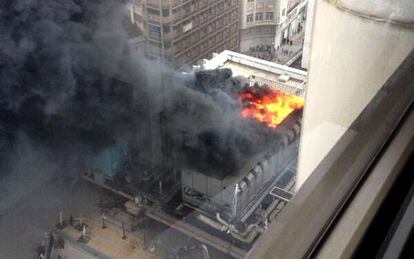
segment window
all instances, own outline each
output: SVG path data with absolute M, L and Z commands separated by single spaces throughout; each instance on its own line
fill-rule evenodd
M 274 18 L 274 13 L 272 12 L 266 12 L 266 20 L 273 20 Z
M 156 39 L 160 39 L 161 37 L 161 33 L 160 28 L 159 26 L 149 25 L 148 26 L 148 33 L 150 37 Z
M 170 24 L 164 24 L 163 27 L 163 31 L 164 33 L 168 33 L 172 30 L 169 28 L 171 28 Z
M 332 220 L 331 216 L 338 213 L 337 207 L 349 193 L 355 191 L 356 182 L 366 171 L 373 159 L 382 159 L 383 157 L 377 153 L 381 148 L 391 134 L 399 133 L 397 125 L 407 126 L 406 121 L 402 116 L 408 114 L 413 119 L 413 110 L 406 108 L 414 103 L 414 88 L 404 78 L 410 77 L 414 79 L 414 50 L 409 55 L 395 71 L 362 112 L 322 160 L 312 173 L 312 177 L 302 185 L 304 189 L 299 189 L 294 200 L 302 202 L 295 203 L 295 209 L 285 211 L 284 219 L 289 219 L 289 224 L 275 223 L 257 244 L 260 248 L 251 253 L 249 258 L 266 258 L 277 254 L 277 258 L 286 258 L 288 254 L 294 258 L 298 258 L 315 248 L 310 242 L 320 238 L 326 229 L 326 223 Z M 344 245 L 344 236 L 353 237 L 348 233 L 349 229 L 361 231 L 359 223 L 357 226 L 351 225 L 342 225 L 341 229 L 347 228 L 347 231 L 343 231 L 335 237 L 328 236 L 330 247 L 325 247 L 319 243 L 318 247 L 329 253 L 345 252 L 337 244 Z M 346 216 L 348 222 L 356 223 L 371 218 L 367 215 L 373 213 L 373 210 L 364 210 L 360 208 L 356 211 L 345 211 L 352 216 Z M 372 173 L 385 172 L 382 177 L 397 174 L 401 172 L 391 170 L 385 166 L 379 168 L 377 163 L 376 169 L 368 169 L 369 178 Z M 282 239 L 285 243 L 288 235 L 290 240 L 300 243 L 301 249 L 297 246 L 292 250 L 281 249 Z M 398 155 L 385 163 L 399 163 L 401 159 L 406 162 L 406 155 L 412 154 L 413 150 L 409 149 L 408 154 L 403 152 Z M 406 91 L 409 89 L 409 97 L 403 99 L 404 105 L 399 105 L 401 95 L 394 92 L 401 87 Z M 305 222 L 297 219 L 308 209 L 312 209 L 314 217 L 308 213 Z M 381 183 L 381 189 L 388 185 L 386 180 L 382 181 L 375 177 L 376 183 L 368 183 L 375 186 Z M 392 125 L 384 126 L 383 114 L 392 121 Z M 306 231 L 312 229 L 316 231 L 307 232 L 306 236 L 296 230 Z M 307 183 L 316 186 L 311 189 L 306 189 Z M 305 249 L 300 241 L 308 240 Z M 326 197 L 327 204 L 321 201 L 321 197 Z M 385 195 L 382 191 L 377 191 L 377 195 Z M 355 245 L 347 243 L 353 249 L 357 249 Z M 391 107 L 398 107 L 402 108 L 392 111 Z M 358 238 L 364 235 L 360 233 L 353 238 Z M 414 136 L 410 133 L 410 141 L 414 140 Z M 365 202 L 361 207 L 365 208 L 369 207 Z M 276 228 L 282 229 L 283 224 L 283 231 L 277 232 Z M 272 246 L 262 246 L 265 242 Z M 340 193 L 336 193 L 339 187 L 341 189 Z M 313 150 L 320 149 L 320 145 Z M 342 214 L 337 216 L 340 220 Z M 346 161 L 351 162 L 346 166 Z M 381 131 L 376 127 L 382 127 Z M 368 154 L 363 152 L 370 150 Z M 397 152 L 393 150 L 393 155 Z M 350 221 L 350 217 L 355 218 Z M 365 225 L 365 230 L 369 227 Z M 365 148 L 361 149 L 362 144 Z M 334 246 L 332 242 L 336 242 Z
M 171 48 L 172 44 L 171 46 L 171 41 L 165 41 L 164 44 L 164 48 L 168 48 L 166 49 Z
M 0 242 L 1 257 L 11 258 L 58 258 L 163 258 L 214 259 L 321 258 L 351 258 L 364 237 L 392 185 L 401 188 L 399 172 L 414 150 L 414 122 L 414 25 L 412 21 L 413 7 L 406 1 L 355 1 L 243 0 L 156 0 L 103 1 L 71 0 L 80 3 L 73 17 L 73 6 L 65 1 L 55 1 L 51 9 L 50 1 L 30 1 L 30 14 L 15 11 L 27 7 L 22 1 L 2 1 L 0 16 L 0 232 L 4 238 Z M 134 9 L 126 11 L 125 1 L 135 5 Z M 44 27 L 40 34 L 37 26 L 40 16 Z
M 151 8 L 147 8 L 147 11 L 149 15 L 159 16 L 160 13 L 159 10 L 153 9 Z
M 164 17 L 165 17 L 169 16 L 170 12 L 169 8 L 163 8 L 162 13 Z

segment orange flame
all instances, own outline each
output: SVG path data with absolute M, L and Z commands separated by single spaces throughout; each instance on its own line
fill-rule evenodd
M 269 127 L 276 128 L 291 112 L 304 106 L 304 99 L 295 95 L 282 92 L 269 86 L 263 87 L 253 87 L 244 92 L 240 96 L 244 107 L 242 111 L 242 117 L 250 117 L 267 124 Z

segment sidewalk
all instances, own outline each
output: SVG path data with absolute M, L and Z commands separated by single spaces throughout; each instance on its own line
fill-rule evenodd
M 297 54 L 303 49 L 303 42 L 305 29 L 304 28 L 298 33 L 294 35 L 293 34 L 291 38 L 292 42 L 292 45 L 286 43 L 281 45 L 279 49 L 276 51 L 274 61 L 277 63 L 284 64 L 287 62 Z
M 292 40 L 292 45 L 287 43 L 283 43 L 276 52 L 272 45 L 258 45 L 254 47 L 251 47 L 249 51 L 245 52 L 244 54 L 261 59 L 281 64 L 292 63 L 295 56 L 300 56 L 300 52 L 302 51 L 303 47 L 303 43 L 305 31 L 305 22 L 301 23 L 302 28 L 300 32 L 291 36 L 290 40 Z

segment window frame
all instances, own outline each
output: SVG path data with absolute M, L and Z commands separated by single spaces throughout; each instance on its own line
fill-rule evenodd
M 270 21 L 274 20 L 274 12 L 266 12 L 266 20 Z
M 246 22 L 249 23 L 253 22 L 254 20 L 253 14 L 249 14 L 247 15 L 246 16 Z
M 375 96 L 318 166 L 301 188 L 280 214 L 276 220 L 270 224 L 267 230 L 257 241 L 246 258 L 306 258 L 311 256 L 331 228 L 333 224 L 344 211 L 345 206 L 351 197 L 355 196 L 361 184 L 373 171 L 373 166 L 382 153 L 386 151 L 388 143 L 414 103 L 414 49 L 377 93 Z
M 259 12 L 255 14 L 255 16 L 254 20 L 257 21 L 263 21 L 263 13 L 261 12 Z

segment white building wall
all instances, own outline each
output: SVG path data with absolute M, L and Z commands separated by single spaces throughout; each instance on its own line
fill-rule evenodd
M 308 82 L 299 157 L 299 169 L 296 187 L 300 187 L 333 146 L 404 59 L 414 47 L 414 29 L 396 23 L 413 23 L 414 1 L 410 0 L 390 1 L 385 0 L 369 1 L 344 0 L 340 1 L 330 1 L 317 1 L 312 36 L 312 42 Z M 371 17 L 383 17 L 387 22 L 376 21 L 356 15 L 355 12 Z M 336 7 L 333 3 L 342 4 L 341 8 Z M 352 14 L 343 8 L 355 11 Z
M 306 16 L 305 35 L 303 47 L 302 61 L 301 64 L 302 68 L 308 69 L 309 68 L 310 56 L 311 46 L 311 42 L 313 27 L 315 8 L 315 1 L 317 0 L 308 0 L 308 3 Z
M 280 0 L 255 0 L 251 1 L 245 0 L 241 0 L 241 30 L 240 50 L 243 52 L 247 52 L 250 47 L 255 47 L 258 45 L 273 45 L 274 41 L 274 37 L 276 30 L 276 25 L 278 18 L 278 8 Z M 263 17 L 263 20 L 257 22 L 255 18 L 257 13 L 262 13 Z M 271 20 L 266 19 L 266 13 L 271 12 L 273 13 L 273 19 Z M 247 15 L 253 15 L 253 21 L 247 22 Z M 272 30 L 269 28 L 272 27 Z M 288 0 L 281 0 L 286 1 Z
M 258 45 L 272 45 L 276 48 L 281 45 L 282 37 L 288 38 L 291 31 L 297 31 L 297 27 L 299 22 L 299 16 L 295 19 L 287 20 L 289 8 L 296 6 L 302 2 L 307 2 L 307 0 L 255 0 L 251 1 L 245 0 L 241 0 L 241 19 L 241 51 L 246 52 L 250 47 L 254 47 Z M 257 13 L 261 13 L 265 16 L 267 12 L 273 12 L 273 20 L 256 21 L 255 19 L 252 22 L 247 22 L 247 16 L 251 14 L 255 18 Z M 264 26 L 273 26 L 273 31 L 271 32 L 261 29 Z

